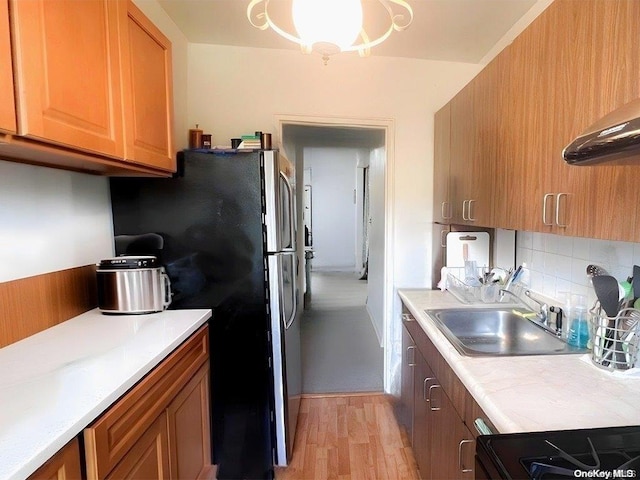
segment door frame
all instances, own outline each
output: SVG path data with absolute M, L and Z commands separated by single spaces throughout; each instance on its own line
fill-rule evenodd
M 394 234 L 394 208 L 393 201 L 394 197 L 395 137 L 395 123 L 393 119 L 379 118 L 364 118 L 324 116 L 279 114 L 274 116 L 276 122 L 280 147 L 282 147 L 284 125 L 302 125 L 320 127 L 348 127 L 377 129 L 384 130 L 385 153 L 384 166 L 384 205 L 383 272 L 382 312 L 383 318 L 383 332 L 376 331 L 384 350 L 384 361 L 383 374 L 385 391 L 389 393 L 391 386 L 391 354 L 393 350 L 392 339 L 390 334 L 393 316 L 394 294 L 394 264 L 393 260 Z

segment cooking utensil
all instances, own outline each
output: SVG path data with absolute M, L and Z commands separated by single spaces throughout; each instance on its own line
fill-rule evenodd
M 592 277 L 605 275 L 609 275 L 607 271 L 602 267 L 597 265 L 591 264 L 586 267 L 586 270 L 587 276 Z
M 634 265 L 633 269 L 632 286 L 633 294 L 634 298 L 640 298 L 640 266 L 636 265 Z
M 617 315 L 619 306 L 619 285 L 617 280 L 613 277 L 609 275 L 597 275 L 592 277 L 592 284 L 596 294 L 597 298 L 608 317 L 614 317 Z

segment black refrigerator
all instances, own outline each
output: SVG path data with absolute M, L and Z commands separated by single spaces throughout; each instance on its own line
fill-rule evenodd
M 111 178 L 110 183 L 116 254 L 152 254 L 158 256 L 171 281 L 172 297 L 171 309 L 208 308 L 214 310 L 210 321 L 212 452 L 219 479 L 252 479 L 273 478 L 273 465 L 286 465 L 291 455 L 301 391 L 300 346 L 296 278 L 299 263 L 296 251 L 295 183 L 293 166 L 274 149 L 250 152 L 186 151 L 178 154 L 178 173 L 172 178 Z M 143 242 L 131 242 L 130 238 L 147 238 L 149 233 L 160 235 L 163 241 L 151 247 Z

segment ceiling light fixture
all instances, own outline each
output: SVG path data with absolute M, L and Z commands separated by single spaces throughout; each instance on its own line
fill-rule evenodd
M 251 0 L 247 8 L 247 17 L 253 26 L 262 30 L 270 28 L 286 39 L 300 45 L 303 52 L 308 53 L 315 52 L 321 54 L 326 66 L 330 56 L 342 52 L 350 52 L 357 51 L 361 57 L 368 56 L 372 47 L 380 44 L 388 38 L 392 32 L 405 30 L 413 21 L 413 11 L 409 4 L 402 0 L 366 0 L 365 5 L 380 4 L 385 10 L 386 23 L 385 30 L 374 39 L 370 39 L 363 25 L 363 2 L 359 0 L 292 0 L 291 15 L 297 35 L 287 31 L 276 23 L 269 11 L 270 0 Z M 405 11 L 401 13 L 394 12 L 394 6 L 402 7 Z

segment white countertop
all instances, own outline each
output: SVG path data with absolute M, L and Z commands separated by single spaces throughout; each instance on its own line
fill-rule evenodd
M 125 392 L 149 372 L 211 317 L 211 310 L 197 310 L 171 310 L 160 313 L 143 315 L 103 315 L 97 310 L 90 311 L 9 346 L 0 349 L 0 479 L 25 479 L 95 419 Z
M 435 290 L 400 289 L 400 297 L 446 360 L 500 433 L 506 433 L 633 425 L 640 425 L 640 377 L 617 372 L 609 372 L 593 365 L 586 356 L 577 354 L 509 357 L 469 357 L 460 355 L 423 310 L 431 308 L 445 308 L 474 307 L 462 304 L 449 293 Z

